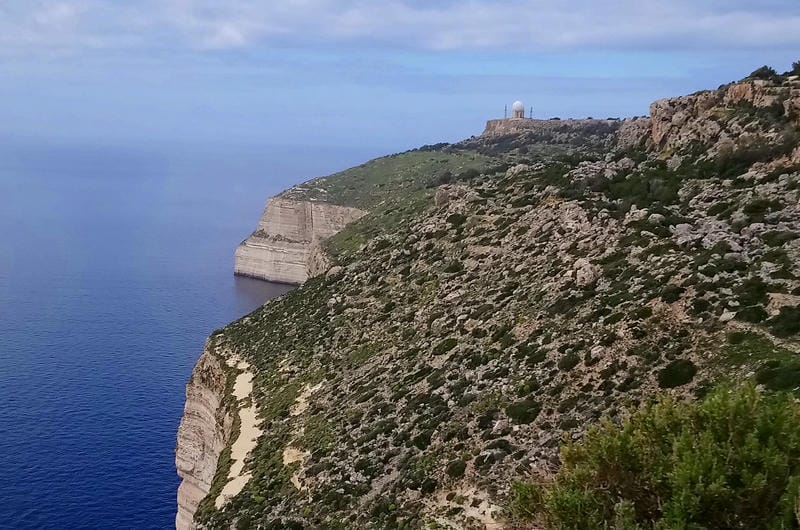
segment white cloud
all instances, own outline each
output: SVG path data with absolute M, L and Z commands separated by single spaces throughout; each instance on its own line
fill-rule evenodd
M 443 1 L 321 0 L 132 0 L 123 3 L 112 0 L 0 0 L 0 44 L 7 49 L 17 49 L 148 46 L 217 49 L 240 48 L 277 43 L 292 45 L 327 44 L 385 45 L 409 49 L 531 51 L 647 48 L 666 50 L 700 48 L 710 49 L 788 48 L 800 45 L 800 6 L 796 0 L 747 1 L 689 0 L 515 0 L 503 3 L 492 0 Z

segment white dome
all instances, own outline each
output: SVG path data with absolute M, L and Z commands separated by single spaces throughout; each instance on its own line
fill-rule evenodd
M 524 109 L 524 104 L 520 101 L 515 101 L 512 106 L 512 110 L 515 111 L 523 111 Z

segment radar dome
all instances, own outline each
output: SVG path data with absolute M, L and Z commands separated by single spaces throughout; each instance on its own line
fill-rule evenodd
M 523 103 L 520 101 L 515 101 L 512 106 L 512 118 L 516 119 L 525 118 L 525 111 Z
M 512 106 L 512 110 L 517 111 L 524 111 L 524 104 L 520 101 L 515 101 Z

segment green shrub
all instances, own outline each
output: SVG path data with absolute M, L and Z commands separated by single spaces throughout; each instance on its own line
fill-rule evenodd
M 692 361 L 685 359 L 674 360 L 659 372 L 657 377 L 660 388 L 673 388 L 687 384 L 693 379 L 697 372 L 697 368 Z
M 788 337 L 800 333 L 800 306 L 796 307 L 782 307 L 778 315 L 770 319 L 768 323 L 773 333 L 779 337 Z
M 706 311 L 711 307 L 711 303 L 707 300 L 702 298 L 695 298 L 692 303 L 692 310 L 693 314 L 700 314 Z
M 733 345 L 737 345 L 741 344 L 747 340 L 748 336 L 747 332 L 739 331 L 731 331 L 726 334 L 726 340 L 729 344 Z
M 457 339 L 451 337 L 442 340 L 433 348 L 432 353 L 434 355 L 441 355 L 448 352 L 454 348 L 457 343 Z
M 800 363 L 792 360 L 782 362 L 779 360 L 769 360 L 756 372 L 755 377 L 756 382 L 763 385 L 770 390 L 776 391 L 781 390 L 791 390 L 800 388 Z
M 466 468 L 466 463 L 462 460 L 455 460 L 448 463 L 446 471 L 449 476 L 453 478 L 460 478 L 464 475 Z
M 783 230 L 781 231 L 771 231 L 761 234 L 761 237 L 768 246 L 773 247 L 778 247 L 783 245 L 800 237 L 797 233 L 792 231 Z
M 448 273 L 454 273 L 463 271 L 463 265 L 461 262 L 457 261 L 451 261 L 443 270 L 443 272 Z
M 783 204 L 779 201 L 762 198 L 758 198 L 750 201 L 743 208 L 743 213 L 763 219 L 763 215 L 769 212 L 779 211 L 783 208 Z
M 739 288 L 737 294 L 738 302 L 743 306 L 753 306 L 768 303 L 768 288 L 761 278 L 757 277 L 753 277 L 745 280 Z
M 465 215 L 458 213 L 453 213 L 446 218 L 447 222 L 456 227 L 461 225 L 465 222 L 467 218 Z
M 707 212 L 709 216 L 715 216 L 722 213 L 731 208 L 731 203 L 725 201 L 721 201 L 716 203 L 709 207 L 708 212 Z
M 559 360 L 557 364 L 558 368 L 563 371 L 569 371 L 577 365 L 580 361 L 580 357 L 575 353 L 568 353 Z
M 531 399 L 525 399 L 514 402 L 506 407 L 506 415 L 516 423 L 525 424 L 533 422 L 538 415 L 541 409 L 540 405 L 535 401 Z
M 772 79 L 778 77 L 777 71 L 773 68 L 769 66 L 765 65 L 753 71 L 748 77 L 752 79 L 762 79 L 767 80 Z
M 518 483 L 514 485 L 513 513 L 521 520 L 536 520 L 553 529 L 740 529 L 757 530 L 762 529 L 797 528 L 794 510 L 800 489 L 800 406 L 785 394 L 762 395 L 752 386 L 721 388 L 709 394 L 702 403 L 682 402 L 666 397 L 635 412 L 620 425 L 607 422 L 591 431 L 577 444 L 569 443 L 562 448 L 562 466 L 553 480 L 547 483 Z
M 735 316 L 737 320 L 753 323 L 758 323 L 767 319 L 768 315 L 764 308 L 760 306 L 744 307 L 738 311 Z
M 686 290 L 682 287 L 675 285 L 671 284 L 664 287 L 661 293 L 661 298 L 664 302 L 671 303 L 675 302 L 680 299 L 681 294 Z

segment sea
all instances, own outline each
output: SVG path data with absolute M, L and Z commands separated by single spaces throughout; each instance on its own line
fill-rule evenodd
M 164 143 L 18 140 L 0 140 L 0 528 L 34 529 L 149 529 L 174 528 L 178 482 L 174 462 L 176 435 L 184 404 L 186 383 L 210 333 L 287 291 L 291 287 L 232 275 L 235 246 L 254 229 L 268 197 L 300 181 L 358 164 L 378 153 L 362 148 Z

